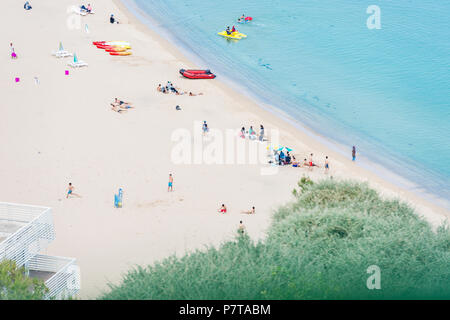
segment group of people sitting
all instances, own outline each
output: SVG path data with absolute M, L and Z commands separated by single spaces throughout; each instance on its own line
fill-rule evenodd
M 114 102 L 110 104 L 113 111 L 120 113 L 127 112 L 129 108 L 130 109 L 134 108 L 131 102 L 128 102 L 120 100 L 117 98 L 115 98 Z
M 237 21 L 240 22 L 244 22 L 246 19 L 244 13 L 240 18 L 239 17 Z
M 248 131 L 246 131 L 245 127 L 242 127 L 240 132 L 239 136 L 244 139 L 245 139 L 247 135 L 250 140 L 255 140 L 257 139 L 262 142 L 263 140 L 264 142 L 264 129 L 263 125 L 260 125 L 260 132 L 258 137 L 257 134 L 251 125 Z
M 176 88 L 169 80 L 166 85 L 167 86 L 163 86 L 160 84 L 158 85 L 157 90 L 159 92 L 161 92 L 167 94 L 172 92 L 176 94 L 177 95 L 182 95 L 187 94 L 190 96 L 204 95 L 202 94 L 204 93 L 199 93 L 197 94 L 190 92 L 185 91 L 180 93 L 179 88 Z
M 230 35 L 235 32 L 237 32 L 237 31 L 234 25 L 233 26 L 231 30 L 230 31 L 230 26 L 227 26 L 226 31 L 227 34 Z
M 309 159 L 305 158 L 304 158 L 303 162 L 297 160 L 294 155 L 291 155 L 289 151 L 285 154 L 281 149 L 281 151 L 275 150 L 274 153 L 274 160 L 269 161 L 269 163 L 274 163 L 280 165 L 291 165 L 294 167 L 306 167 L 312 170 L 314 166 L 315 167 L 321 167 L 313 161 L 313 155 L 311 152 Z M 325 159 L 325 171 L 327 172 L 329 168 L 328 159 L 328 155 Z
M 294 161 L 297 165 L 298 163 L 293 155 L 291 156 L 289 151 L 285 154 L 282 150 L 280 151 L 275 150 L 274 153 L 274 163 L 280 165 L 291 165 L 291 163 L 294 167 Z M 272 161 L 269 161 L 269 163 L 272 163 Z
M 81 5 L 80 10 L 85 12 L 88 13 L 93 13 L 93 10 L 91 4 L 88 4 L 86 7 L 83 3 L 83 5 Z

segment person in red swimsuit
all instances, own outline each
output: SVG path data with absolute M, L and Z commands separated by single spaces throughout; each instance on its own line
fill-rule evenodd
M 223 203 L 221 207 L 218 211 L 219 212 L 223 214 L 227 212 L 227 209 L 225 205 Z

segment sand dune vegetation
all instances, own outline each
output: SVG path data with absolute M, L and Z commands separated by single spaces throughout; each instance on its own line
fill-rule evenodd
M 234 240 L 224 243 L 218 248 L 210 247 L 205 250 L 199 250 L 180 258 L 173 256 L 148 267 L 138 267 L 126 274 L 119 285 L 110 285 L 110 290 L 102 295 L 101 299 L 446 299 L 450 298 L 450 231 L 445 225 L 434 230 L 407 205 L 399 201 L 382 199 L 374 190 L 362 183 L 325 181 L 314 183 L 306 177 L 298 183 L 299 188 L 294 190 L 295 200 L 274 212 L 272 224 L 265 240 L 255 242 L 245 235 L 237 235 Z M 367 283 L 371 275 L 367 268 L 374 265 L 380 268 L 380 289 L 368 290 Z

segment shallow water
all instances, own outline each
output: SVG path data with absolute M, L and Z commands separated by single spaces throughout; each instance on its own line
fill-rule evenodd
M 356 145 L 359 154 L 409 179 L 428 191 L 445 199 L 450 200 L 450 53 L 450 1 L 415 1 L 377 1 L 287 0 L 211 1 L 191 0 L 184 3 L 173 0 L 133 0 L 136 4 L 176 38 L 177 42 L 199 56 L 212 71 L 233 79 L 248 91 L 262 98 L 319 133 L 348 147 L 349 158 L 352 145 Z M 368 5 L 377 4 L 381 10 L 381 29 L 369 30 L 366 25 Z M 216 34 L 232 24 L 248 38 L 238 41 L 229 41 Z M 235 22 L 242 13 L 255 19 L 245 26 Z

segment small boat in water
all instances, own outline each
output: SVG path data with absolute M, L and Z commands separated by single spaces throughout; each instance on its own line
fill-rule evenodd
M 217 76 L 209 71 L 211 70 L 192 70 L 180 69 L 179 71 L 181 75 L 182 75 L 187 78 L 192 79 L 213 79 Z

